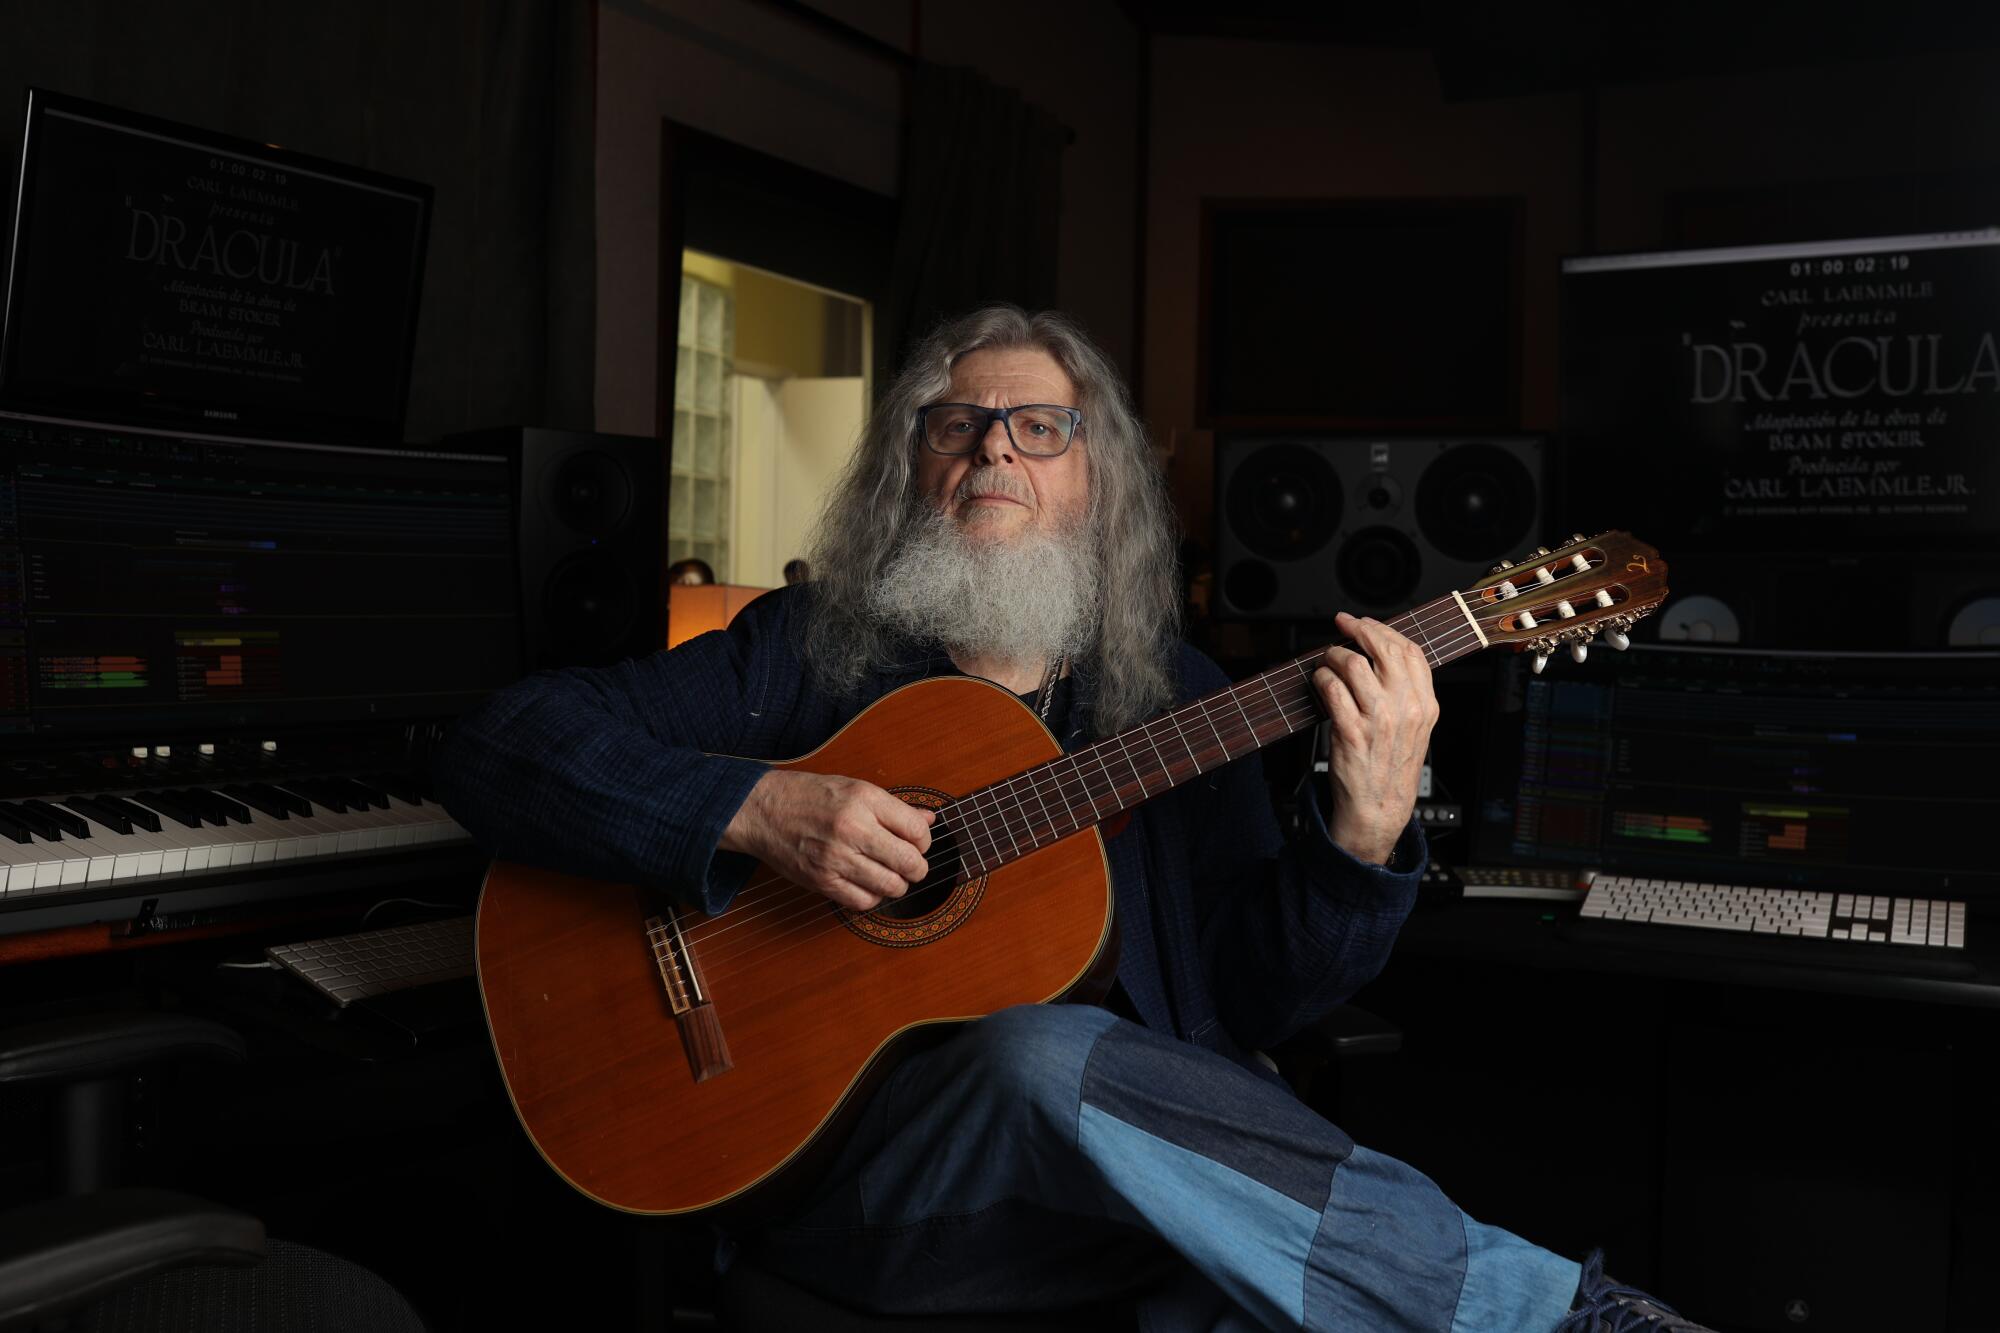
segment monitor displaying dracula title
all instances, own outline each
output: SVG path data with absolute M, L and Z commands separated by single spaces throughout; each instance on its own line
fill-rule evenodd
M 9 240 L 4 337 L 0 350 L 0 401 L 9 407 L 98 420 L 280 437 L 400 443 L 431 199 L 427 186 L 31 89 Z
M 1578 258 L 1563 264 L 1561 369 L 1566 478 L 1575 512 L 1613 513 L 1654 540 L 1720 550 L 1958 548 L 1989 540 L 2000 483 L 2000 229 L 1977 232 Z

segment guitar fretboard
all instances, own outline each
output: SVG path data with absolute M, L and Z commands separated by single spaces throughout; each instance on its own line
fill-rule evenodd
M 1102 821 L 1207 772 L 1317 723 L 1323 716 L 1311 678 L 1324 656 L 1323 647 L 1157 717 L 1139 726 L 962 797 L 945 810 L 940 826 L 956 835 L 962 870 L 979 876 Z M 1433 668 L 1485 646 L 1474 619 L 1453 593 L 1385 622 L 1417 644 Z

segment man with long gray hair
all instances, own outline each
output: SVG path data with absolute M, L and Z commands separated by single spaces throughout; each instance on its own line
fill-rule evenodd
M 1377 974 L 1413 901 L 1426 847 L 1410 815 L 1436 706 L 1423 654 L 1384 624 L 1342 616 L 1338 627 L 1357 647 L 1329 649 L 1312 682 L 1334 732 L 1328 785 L 1307 802 L 1305 835 L 1282 839 L 1254 765 L 1222 765 L 1138 808 L 1106 841 L 1121 942 L 1116 979 L 1104 1005 L 1023 1006 L 995 1013 L 895 1067 L 797 1214 L 742 1241 L 759 1264 L 844 1304 L 886 1313 L 1064 1310 L 1107 1301 L 1134 1307 L 1148 1329 L 1275 1328 L 1406 1330 L 1696 1329 L 1638 1292 L 1463 1214 L 1421 1173 L 1354 1143 L 1305 1107 L 1249 1054 L 1301 1030 Z M 1103 355 L 1069 319 L 996 305 L 945 324 L 922 342 L 882 401 L 827 507 L 809 557 L 814 579 L 758 598 L 730 626 L 639 662 L 535 676 L 497 695 L 459 727 L 439 763 L 438 784 L 451 813 L 499 856 L 662 889 L 710 914 L 724 911 L 757 862 L 846 909 L 864 912 L 901 897 L 928 874 L 932 816 L 866 781 L 769 767 L 817 747 L 876 698 L 915 679 L 962 672 L 1018 694 L 1070 750 L 1227 685 L 1215 666 L 1179 640 L 1172 522 L 1161 480 L 1124 386 Z

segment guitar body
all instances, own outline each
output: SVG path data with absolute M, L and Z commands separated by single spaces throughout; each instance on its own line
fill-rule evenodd
M 1056 1000 L 1087 981 L 1107 984 L 1115 956 L 1109 872 L 1097 831 L 1089 828 L 990 872 L 860 915 L 758 869 L 730 909 L 715 919 L 685 907 L 674 914 L 661 894 L 535 868 L 495 862 L 484 884 L 475 930 L 478 980 L 501 1072 L 523 1126 L 542 1155 L 576 1189 L 610 1206 L 641 1213 L 683 1213 L 772 1195 L 778 1177 L 816 1146 L 831 1147 L 839 1113 L 858 1109 L 869 1082 L 910 1039 L 1011 1005 Z M 1035 715 L 1008 692 L 982 681 L 953 676 L 914 683 L 880 699 L 813 753 L 773 767 L 866 779 L 922 806 L 936 806 L 1060 756 L 1060 747 Z M 688 1008 L 696 988 L 707 1010 Z

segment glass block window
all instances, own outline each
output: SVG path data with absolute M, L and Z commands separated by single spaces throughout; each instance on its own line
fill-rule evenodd
M 669 561 L 692 557 L 706 561 L 721 582 L 732 582 L 731 541 L 733 435 L 727 386 L 734 355 L 734 302 L 729 289 L 686 273 L 681 280 L 676 356 L 674 425 L 670 448 Z

